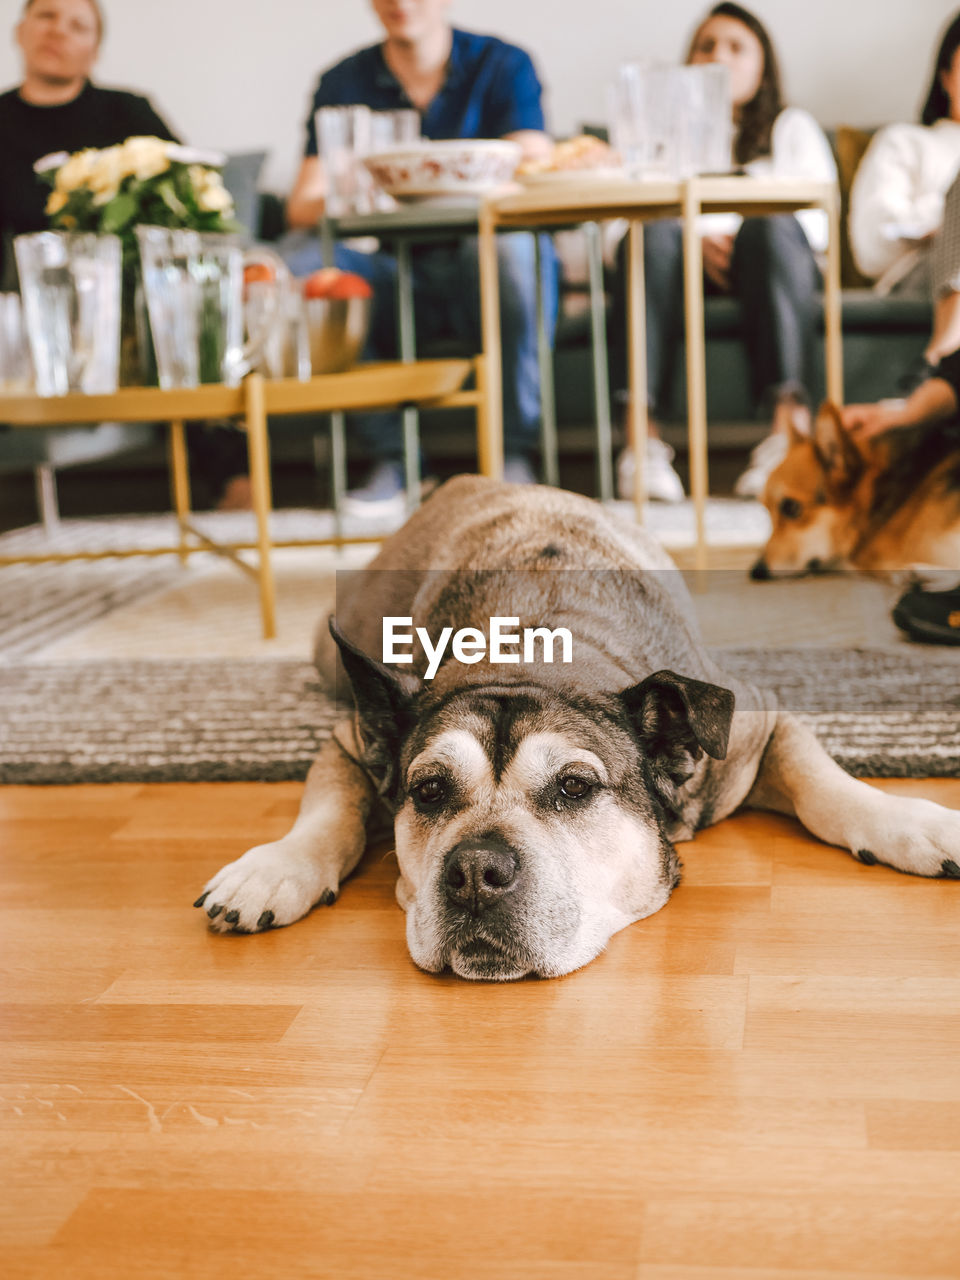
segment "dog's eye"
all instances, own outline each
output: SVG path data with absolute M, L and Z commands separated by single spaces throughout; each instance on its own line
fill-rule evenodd
M 412 791 L 418 803 L 426 807 L 431 807 L 440 803 L 446 797 L 446 788 L 442 779 L 436 777 L 425 780 L 417 784 Z
M 791 520 L 798 519 L 802 513 L 802 505 L 796 498 L 786 497 L 780 502 L 779 509 L 779 513 L 784 519 Z
M 584 779 L 573 775 L 564 775 L 560 781 L 560 791 L 566 798 L 576 800 L 584 798 L 591 791 L 591 783 Z

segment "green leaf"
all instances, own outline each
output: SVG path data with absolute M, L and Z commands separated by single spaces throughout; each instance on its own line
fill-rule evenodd
M 138 211 L 137 201 L 128 194 L 122 193 L 103 206 L 101 218 L 101 230 L 105 233 L 115 233 L 121 231 L 131 223 L 137 217 Z
M 168 180 L 163 180 L 156 185 L 156 192 L 169 210 L 179 218 L 185 218 L 188 211 L 176 191 L 172 182 Z

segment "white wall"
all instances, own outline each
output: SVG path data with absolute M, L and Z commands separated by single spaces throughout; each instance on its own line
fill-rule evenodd
M 271 154 L 264 185 L 283 191 L 295 173 L 302 145 L 302 124 L 319 70 L 379 35 L 367 0 L 182 0 L 105 0 L 109 32 L 97 71 L 101 83 L 147 91 L 171 126 L 188 141 L 233 150 L 267 148 Z M 812 110 L 823 123 L 867 124 L 915 117 L 928 79 L 936 38 L 957 5 L 943 0 L 752 0 L 753 8 L 769 26 L 781 56 L 789 100 Z M 499 34 L 531 51 L 546 87 L 549 123 L 558 134 L 573 131 L 582 120 L 603 120 L 605 86 L 621 61 L 638 57 L 677 59 L 709 0 L 585 0 L 576 5 L 550 0 L 452 0 L 451 13 L 456 25 Z M 19 67 L 16 49 L 8 42 L 0 46 L 0 85 L 16 83 Z M 15 14 L 18 0 L 3 9 Z

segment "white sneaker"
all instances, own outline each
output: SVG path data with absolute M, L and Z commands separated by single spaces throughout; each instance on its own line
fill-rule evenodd
M 539 483 L 538 479 L 529 461 L 523 455 L 509 455 L 504 460 L 503 477 L 504 483 L 519 485 L 535 485 Z
M 735 482 L 734 491 L 739 496 L 761 499 L 765 491 L 768 478 L 784 459 L 788 451 L 789 441 L 786 432 L 776 432 L 767 436 L 752 450 L 748 467 Z
M 382 518 L 402 516 L 406 510 L 406 492 L 404 488 L 404 471 L 399 463 L 385 461 L 375 465 L 362 486 L 343 495 L 341 506 L 344 514 L 356 518 Z
M 682 501 L 685 495 L 681 479 L 671 464 L 675 451 L 660 438 L 651 436 L 647 439 L 644 474 L 647 499 L 673 503 Z M 617 491 L 621 499 L 631 500 L 634 495 L 635 464 L 632 451 L 628 448 L 622 451 L 617 462 Z

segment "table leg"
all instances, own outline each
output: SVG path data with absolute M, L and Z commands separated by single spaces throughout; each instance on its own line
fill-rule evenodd
M 331 477 L 335 535 L 340 543 L 343 538 L 343 524 L 342 501 L 346 488 L 346 454 L 345 413 L 339 410 L 331 413 L 330 418 L 331 440 Z
M 825 357 L 827 398 L 835 405 L 840 406 L 844 403 L 841 300 L 840 233 L 839 201 L 836 191 L 826 207 L 829 227 L 824 298 Z
M 612 433 L 607 354 L 606 319 L 601 236 L 598 224 L 589 223 L 584 226 L 587 250 L 596 428 L 598 483 L 600 501 L 607 502 L 614 496 L 612 455 Z
M 537 295 L 537 332 L 538 364 L 540 376 L 542 476 L 545 484 L 557 487 L 559 478 L 555 400 L 553 351 L 549 340 L 542 272 L 542 257 L 539 233 L 534 231 L 536 289 Z
M 320 220 L 319 235 L 321 258 L 323 266 L 328 268 L 334 266 L 334 248 L 335 240 L 329 219 L 323 215 Z
M 275 588 L 272 570 L 269 516 L 272 503 L 270 477 L 269 445 L 262 375 L 250 374 L 244 382 L 246 406 L 246 428 L 253 507 L 256 519 L 258 556 L 257 568 L 264 639 L 270 639 L 276 636 Z
M 476 417 L 476 432 L 478 457 L 489 457 L 495 447 L 491 437 L 489 406 L 490 402 L 487 375 L 487 359 L 482 353 L 473 358 L 476 399 L 475 409 Z
M 184 424 L 181 419 L 170 422 L 168 445 L 171 491 L 175 511 L 177 516 L 179 545 L 178 554 L 181 564 L 186 564 L 189 552 L 187 523 L 190 512 L 191 499 Z
M 397 309 L 399 352 L 401 361 L 406 363 L 415 361 L 416 353 L 413 278 L 410 242 L 401 238 L 397 245 Z M 402 410 L 402 423 L 405 483 L 407 494 L 407 508 L 410 513 L 420 504 L 420 469 L 419 418 L 418 409 L 406 405 Z
M 503 434 L 502 377 L 499 286 L 495 223 L 489 206 L 483 205 L 480 211 L 478 245 L 480 281 L 482 341 L 486 388 L 486 431 L 478 434 L 478 470 L 482 474 L 501 480 L 503 472 Z
M 705 511 L 708 482 L 706 392 L 702 246 L 697 224 L 700 211 L 700 202 L 696 181 L 691 179 L 685 183 L 683 201 L 683 229 L 686 363 L 691 494 L 695 511 L 696 531 L 695 567 L 704 570 L 707 565 L 705 524 Z
M 643 251 L 643 224 L 637 220 L 629 223 L 627 246 L 628 361 L 629 403 L 627 425 L 628 446 L 632 452 L 635 466 L 634 479 L 634 503 L 636 521 L 642 524 L 644 520 L 644 505 L 646 497 L 645 468 L 649 424 L 646 350 L 645 287 Z

